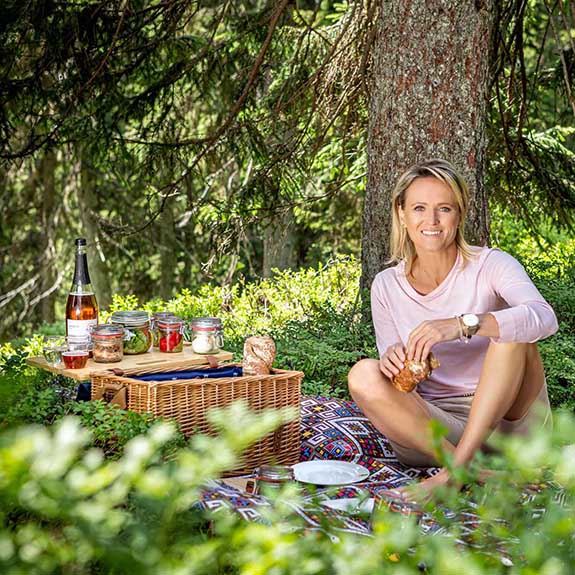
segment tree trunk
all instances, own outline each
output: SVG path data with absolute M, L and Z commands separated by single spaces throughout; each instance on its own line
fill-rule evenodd
M 162 255 L 161 260 L 161 280 L 159 288 L 160 297 L 165 301 L 171 299 L 174 295 L 175 274 L 177 266 L 178 248 L 177 250 L 175 227 L 172 202 L 167 201 L 164 206 L 161 214 L 158 219 L 160 244 L 159 248 Z
M 264 231 L 263 256 L 263 264 L 262 277 L 270 277 L 272 274 L 272 269 L 275 268 L 282 270 L 295 267 L 297 263 L 296 245 L 297 241 L 293 211 L 290 209 L 285 211 L 281 211 L 275 214 L 273 218 L 268 224 Z
M 385 267 L 389 254 L 389 239 L 391 227 L 391 193 L 399 176 L 411 165 L 435 157 L 443 158 L 454 164 L 469 183 L 471 200 L 465 235 L 470 243 L 484 245 L 488 240 L 488 209 L 485 185 L 486 114 L 489 62 L 493 39 L 493 0 L 484 0 L 452 2 L 447 0 L 415 0 L 408 2 L 397 0 L 381 0 L 373 49 L 373 63 L 370 92 L 368 148 L 368 177 L 363 216 L 362 245 L 362 288 L 369 288 L 375 275 Z
M 41 274 L 39 290 L 41 294 L 53 290 L 56 279 L 55 212 L 56 197 L 55 180 L 55 172 L 57 164 L 56 152 L 48 148 L 42 159 L 39 168 L 39 182 L 42 200 L 41 213 L 42 227 L 41 231 L 42 235 L 40 250 L 40 266 Z M 55 299 L 57 292 L 55 290 L 40 301 L 40 314 L 42 322 L 51 323 L 55 321 Z
M 96 181 L 93 167 L 88 150 L 84 148 L 80 150 L 81 163 L 80 172 L 81 170 L 80 184 L 77 194 L 82 225 L 87 242 L 87 254 L 90 277 L 100 309 L 109 307 L 111 300 L 111 291 L 109 274 L 102 246 L 99 241 L 98 226 L 95 216 L 97 214 Z

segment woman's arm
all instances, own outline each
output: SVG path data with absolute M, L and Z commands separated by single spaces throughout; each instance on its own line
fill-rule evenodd
M 489 255 L 482 271 L 482 278 L 492 291 L 507 303 L 508 308 L 479 315 L 479 329 L 476 335 L 488 337 L 497 343 L 533 343 L 549 336 L 557 331 L 558 325 L 554 311 L 541 295 L 519 262 L 509 255 L 499 250 L 492 250 Z M 462 336 L 460 324 L 458 318 L 448 318 L 441 320 L 424 321 L 411 333 L 407 345 L 407 358 L 420 360 L 425 358 L 437 343 L 454 340 Z
M 484 272 L 487 280 L 495 293 L 508 304 L 509 308 L 489 313 L 497 322 L 499 334 L 490 328 L 490 320 L 485 321 L 488 333 L 481 333 L 482 326 L 480 317 L 480 335 L 485 335 L 492 338 L 496 342 L 507 343 L 511 342 L 524 343 L 533 343 L 554 334 L 558 329 L 558 322 L 552 307 L 546 302 L 529 277 L 521 264 L 510 255 L 494 249 L 489 255 L 485 265 Z
M 388 307 L 385 296 L 384 281 L 382 276 L 378 274 L 374 280 L 371 287 L 371 309 L 376 341 L 379 357 L 381 358 L 392 345 L 402 342 Z

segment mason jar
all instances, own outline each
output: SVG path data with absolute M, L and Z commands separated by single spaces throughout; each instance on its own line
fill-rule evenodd
M 121 325 L 105 324 L 100 324 L 92 329 L 93 358 L 95 362 L 104 363 L 111 363 L 121 361 L 123 357 L 124 337 L 124 329 Z
M 270 465 L 262 465 L 254 470 L 255 478 L 248 481 L 246 490 L 254 494 L 261 494 L 271 490 L 280 490 L 286 483 L 295 481 L 295 476 L 292 466 Z
M 191 329 L 192 333 L 191 340 L 192 350 L 198 354 L 214 354 L 219 352 L 223 348 L 224 344 L 223 331 L 222 322 L 220 318 L 208 317 L 195 318 L 191 322 Z
M 145 353 L 151 348 L 152 340 L 150 318 L 147 312 L 134 310 L 124 311 L 114 312 L 111 317 L 110 322 L 115 325 L 125 328 L 123 353 L 127 355 L 132 355 Z
M 165 318 L 172 317 L 176 317 L 170 312 L 164 311 L 162 312 L 157 312 L 152 315 L 151 322 L 152 335 L 153 345 L 154 349 L 159 347 L 159 334 L 158 321 Z
M 158 345 L 160 352 L 172 353 L 177 352 L 183 351 L 184 331 L 185 321 L 175 316 L 168 316 L 157 320 L 156 324 L 158 332 Z

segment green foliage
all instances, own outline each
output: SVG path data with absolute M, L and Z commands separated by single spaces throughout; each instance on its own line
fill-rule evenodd
M 367 357 L 378 357 L 372 327 L 355 310 L 351 309 L 340 312 L 329 306 L 325 306 L 305 320 L 289 322 L 274 334 L 278 355 L 278 368 L 304 370 L 303 394 L 308 395 L 321 395 L 335 397 L 349 397 L 347 386 L 347 375 L 352 366 L 361 359 Z
M 551 402 L 554 407 L 564 407 L 575 411 L 575 240 L 566 234 L 558 232 L 548 224 L 540 226 L 539 235 L 534 236 L 529 233 L 527 224 L 516 218 L 509 212 L 500 208 L 493 207 L 492 232 L 495 245 L 510 253 L 521 262 L 543 296 L 553 307 L 561 325 L 557 334 L 539 343 L 539 347 L 542 355 Z
M 406 517 L 382 507 L 374 517 L 372 538 L 339 531 L 337 521 L 320 520 L 320 530 L 306 530 L 292 506 L 301 502 L 290 487 L 264 509 L 265 523 L 249 523 L 224 510 L 210 514 L 192 506 L 205 482 L 233 464 L 241 450 L 290 416 L 268 413 L 255 416 L 238 404 L 211 416 L 222 432 L 219 439 L 197 436 L 191 447 L 178 451 L 171 462 L 162 462 L 160 454 L 176 433 L 168 424 L 159 424 L 127 444 L 124 456 L 116 461 L 106 460 L 101 452 L 90 448 L 89 434 L 75 419 L 65 418 L 55 428 L 25 427 L 0 435 L 0 572 L 42 574 L 67 572 L 90 574 L 135 573 L 145 575 L 185 573 L 217 575 L 236 573 L 244 575 L 313 575 L 328 573 L 335 575 L 415 575 L 420 572 L 481 575 L 549 573 L 569 575 L 575 560 L 575 472 L 573 452 L 575 421 L 565 413 L 557 419 L 555 431 L 527 439 L 516 438 L 499 444 L 499 456 L 481 461 L 497 469 L 497 474 L 460 495 L 453 487 L 438 493 L 425 509 L 443 525 L 443 534 L 422 535 L 414 516 Z M 456 544 L 462 535 L 457 520 L 471 510 L 482 520 L 470 536 L 471 547 Z M 525 498 L 527 485 L 545 487 Z M 476 467 L 464 474 L 467 481 L 475 477 Z
M 71 402 L 66 405 L 65 414 L 78 416 L 83 427 L 91 432 L 93 445 L 101 449 L 107 458 L 116 459 L 122 455 L 125 445 L 132 439 L 147 432 L 157 422 L 151 414 L 134 412 L 129 410 L 122 410 L 118 406 L 100 401 L 88 401 L 84 402 Z M 183 446 L 185 439 L 181 431 L 174 434 L 172 440 L 164 445 L 162 451 L 163 458 L 169 458 L 175 449 Z
M 237 283 L 228 288 L 206 285 L 195 293 L 185 288 L 173 299 L 166 301 L 155 299 L 140 306 L 134 295 L 116 296 L 109 312 L 101 313 L 105 321 L 113 311 L 138 308 L 151 312 L 168 310 L 186 319 L 207 315 L 223 318 L 227 348 L 241 358 L 244 338 L 252 335 L 269 334 L 277 341 L 277 367 L 304 370 L 303 394 L 348 397 L 346 378 L 348 371 L 355 362 L 364 357 L 375 357 L 377 353 L 371 323 L 361 318 L 358 294 L 360 267 L 352 257 L 340 259 L 318 267 L 294 271 L 277 272 L 274 278 L 248 283 Z M 575 409 L 575 262 L 575 244 L 570 240 L 556 242 L 552 248 L 536 250 L 530 241 L 515 241 L 515 237 L 525 237 L 525 230 L 512 222 L 503 226 L 500 219 L 498 225 L 509 231 L 505 244 L 500 244 L 523 262 L 543 295 L 555 309 L 560 323 L 560 330 L 558 334 L 540 343 L 552 406 Z M 23 373 L 38 373 L 21 366 L 23 356 L 40 353 L 42 337 L 22 341 L 18 353 L 12 343 L 0 347 L 0 365 L 6 365 L 5 372 L 14 371 L 9 366 L 19 364 Z M 0 402 L 3 395 L 13 397 L 18 385 L 10 384 L 0 386 Z M 41 402 L 58 405 L 57 398 L 51 399 L 47 391 Z M 22 421 L 29 421 L 30 414 L 23 414 Z

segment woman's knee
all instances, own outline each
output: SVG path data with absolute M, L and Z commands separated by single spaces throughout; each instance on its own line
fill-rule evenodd
M 514 342 L 497 342 L 491 341 L 489 347 L 495 351 L 503 354 L 507 353 L 511 354 L 524 353 L 527 355 L 538 354 L 538 348 L 536 343 Z
M 379 361 L 374 359 L 363 359 L 353 366 L 348 375 L 348 387 L 351 394 L 355 398 L 359 395 L 373 393 L 374 385 L 381 389 L 385 379 L 379 368 Z

